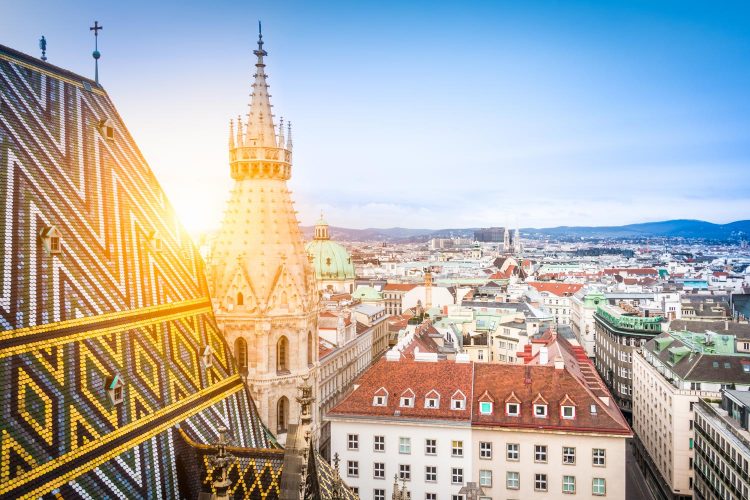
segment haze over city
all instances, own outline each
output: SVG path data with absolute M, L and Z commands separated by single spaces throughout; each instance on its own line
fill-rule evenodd
M 750 192 L 743 178 L 750 164 L 750 87 L 748 3 L 739 2 L 568 2 L 376 3 L 213 2 L 210 10 L 198 2 L 78 2 L 74 5 L 49 1 L 6 4 L 0 25 L 1 42 L 36 55 L 39 35 L 47 36 L 49 62 L 92 76 L 90 19 L 100 20 L 101 79 L 187 228 L 193 233 L 218 227 L 230 184 L 227 159 L 228 120 L 247 112 L 258 18 L 263 22 L 275 114 L 293 122 L 295 159 L 291 185 L 302 224 L 312 224 L 322 208 L 331 224 L 349 227 L 476 227 L 496 224 L 526 227 L 620 224 L 675 218 L 698 218 L 720 223 L 747 218 Z

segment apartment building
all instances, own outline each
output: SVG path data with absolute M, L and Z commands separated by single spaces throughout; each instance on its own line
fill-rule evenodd
M 636 434 L 636 456 L 648 480 L 658 487 L 665 498 L 691 498 L 695 493 L 694 458 L 694 407 L 700 398 L 720 398 L 720 389 L 750 389 L 750 355 L 737 352 L 735 336 L 684 331 L 670 331 L 661 334 L 646 343 L 641 351 L 633 353 L 633 428 Z
M 750 492 L 750 433 L 748 429 L 750 414 L 750 396 L 747 392 L 732 390 L 724 390 L 720 402 L 701 398 L 694 407 L 695 419 L 695 445 L 694 450 L 695 496 L 709 500 L 734 500 L 747 499 Z
M 593 291 L 581 289 L 570 298 L 570 325 L 579 343 L 583 347 L 590 358 L 594 358 L 596 341 L 594 315 L 599 304 L 604 304 L 606 301 L 605 295 L 598 291 Z
M 632 410 L 632 376 L 633 354 L 639 347 L 662 331 L 662 317 L 643 317 L 627 312 L 619 307 L 606 304 L 599 304 L 594 315 L 596 340 L 596 366 L 602 378 L 607 384 L 614 397 L 617 404 L 629 420 Z
M 362 498 L 391 499 L 393 474 L 405 479 L 412 499 L 466 500 L 460 490 L 473 481 L 484 491 L 479 498 L 548 498 L 571 494 L 587 497 L 625 498 L 625 471 L 626 439 L 632 436 L 630 428 L 582 349 L 577 353 L 546 347 L 545 353 L 556 353 L 553 360 L 536 358 L 534 364 L 474 363 L 465 355 L 458 354 L 455 361 L 439 360 L 436 353 L 413 350 L 391 351 L 361 377 L 352 393 L 328 413 L 332 432 L 332 452 L 340 456 L 347 484 L 357 488 Z
M 566 325 L 570 324 L 571 312 L 571 300 L 574 294 L 578 292 L 584 285 L 578 284 L 554 282 L 528 282 L 527 284 L 539 293 L 541 297 L 541 305 L 549 311 L 554 316 L 556 323 Z

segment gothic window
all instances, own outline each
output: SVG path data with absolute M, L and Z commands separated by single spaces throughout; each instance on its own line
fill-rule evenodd
M 237 305 L 240 306 L 244 305 L 244 297 L 242 293 L 240 291 L 237 295 Z
M 277 343 L 277 371 L 280 372 L 289 370 L 288 357 L 288 339 L 284 336 L 282 336 Z
M 240 372 L 243 373 L 247 373 L 247 344 L 245 338 L 240 337 L 235 340 L 235 354 Z
M 313 345 L 313 337 L 311 332 L 309 330 L 307 337 L 307 360 L 308 366 L 312 365 L 314 361 L 313 352 L 314 354 Z
M 288 297 L 286 292 L 282 292 L 281 297 L 281 307 L 286 308 L 288 308 Z
M 287 398 L 284 396 L 278 400 L 277 407 L 277 433 L 283 433 L 287 431 L 287 423 L 288 419 L 289 403 Z

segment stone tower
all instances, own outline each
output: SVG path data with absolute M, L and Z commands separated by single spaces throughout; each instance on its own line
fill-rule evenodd
M 266 78 L 262 35 L 259 33 L 255 79 L 252 88 L 250 107 L 246 122 L 230 123 L 229 151 L 231 176 L 235 181 L 227 206 L 224 219 L 209 256 L 209 283 L 216 317 L 250 389 L 264 423 L 284 441 L 289 423 L 297 423 L 299 407 L 294 403 L 298 387 L 307 376 L 313 387 L 317 387 L 315 372 L 318 348 L 317 313 L 318 306 L 314 272 L 306 252 L 286 181 L 291 177 L 292 157 L 291 125 L 285 139 L 283 120 L 275 127 Z

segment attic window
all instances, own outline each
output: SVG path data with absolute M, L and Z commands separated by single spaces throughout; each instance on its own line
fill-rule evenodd
M 114 122 L 110 119 L 106 119 L 99 122 L 99 129 L 103 136 L 109 141 L 114 141 Z
M 575 417 L 575 407 L 573 406 L 562 406 L 561 410 L 562 418 L 565 419 L 574 419 Z
M 538 418 L 546 418 L 547 416 L 547 405 L 543 404 L 535 404 L 534 407 L 534 416 Z
M 60 233 L 55 226 L 44 226 L 39 233 L 39 238 L 46 252 L 50 254 L 61 254 L 61 242 Z
M 205 368 L 209 368 L 212 366 L 213 356 L 213 351 L 210 345 L 207 345 L 203 351 L 201 357 L 202 363 Z
M 591 404 L 590 409 L 591 414 L 593 415 L 597 414 L 597 406 L 595 404 Z
M 373 402 L 373 406 L 385 406 L 386 404 L 387 398 L 386 396 L 378 395 L 380 396 L 375 396 Z
M 460 391 L 456 391 L 451 399 L 451 410 L 465 410 L 465 395 Z
M 406 407 L 410 408 L 414 407 L 415 395 L 411 389 L 406 389 L 402 394 L 400 400 L 400 407 Z
M 520 412 L 520 405 L 517 403 L 506 403 L 506 415 L 509 416 L 519 416 Z
M 492 409 L 493 405 L 492 402 L 486 401 L 482 401 L 484 402 L 480 402 L 480 413 L 486 415 L 492 414 Z
M 438 408 L 439 406 L 439 402 L 438 398 L 426 398 L 425 401 L 425 408 Z
M 118 405 L 122 404 L 123 400 L 123 391 L 124 383 L 118 373 L 113 376 L 107 377 L 106 382 L 106 388 L 108 397 L 113 405 Z

